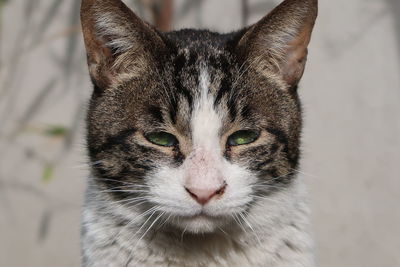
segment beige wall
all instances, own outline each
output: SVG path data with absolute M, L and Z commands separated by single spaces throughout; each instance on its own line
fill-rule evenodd
M 300 91 L 305 111 L 303 170 L 312 194 L 315 229 L 320 267 L 389 267 L 400 266 L 400 207 L 400 177 L 398 170 L 400 159 L 400 6 L 399 0 L 320 0 L 320 15 L 310 50 L 309 62 Z M 79 1 L 37 0 L 13 0 L 4 6 L 2 13 L 2 28 L 0 47 L 0 266 L 79 266 L 79 219 L 86 173 L 83 128 L 84 106 L 91 90 L 87 74 L 81 38 L 77 30 Z M 235 30 L 242 25 L 240 0 L 208 0 L 182 11 L 187 0 L 176 0 L 175 27 L 208 27 L 222 31 Z M 271 1 L 251 0 L 252 7 L 251 23 L 261 17 L 271 5 Z M 68 132 L 45 133 L 49 126 L 64 126 Z M 45 13 L 52 7 L 54 12 Z

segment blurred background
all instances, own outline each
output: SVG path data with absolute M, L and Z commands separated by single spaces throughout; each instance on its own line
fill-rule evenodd
M 305 114 L 302 167 L 313 201 L 313 214 L 319 267 L 395 267 L 400 265 L 400 129 L 400 0 L 320 0 L 320 13 L 312 41 L 307 69 L 300 88 Z M 33 267 L 80 266 L 79 223 L 87 173 L 84 133 L 84 118 L 92 87 L 89 81 L 79 19 L 80 0 L 0 0 L 0 267 L 29 266 Z M 228 32 L 255 22 L 281 1 L 275 0 L 135 0 L 126 1 L 139 15 L 163 30 L 193 27 Z

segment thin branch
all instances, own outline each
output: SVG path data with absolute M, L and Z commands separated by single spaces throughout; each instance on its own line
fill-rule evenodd
M 242 27 L 243 27 L 247 26 L 249 19 L 249 14 L 250 10 L 248 0 L 241 0 L 242 12 Z
M 173 7 L 173 0 L 142 0 L 142 4 L 149 10 L 152 15 L 153 22 L 154 24 L 159 30 L 164 31 L 170 31 L 172 27 Z

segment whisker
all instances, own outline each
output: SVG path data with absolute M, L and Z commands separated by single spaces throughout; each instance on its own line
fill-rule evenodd
M 187 227 L 189 226 L 185 226 L 185 227 L 181 234 L 181 241 L 180 239 L 181 243 L 183 243 L 183 241 L 184 235 L 187 230 Z
M 128 202 L 123 204 L 117 203 L 117 205 L 118 207 L 129 208 L 131 209 L 140 205 L 148 202 L 148 201 L 147 197 L 141 197 L 139 198 L 131 199 L 130 198 Z M 96 213 L 100 214 L 104 214 L 111 215 L 114 213 L 115 207 L 111 208 L 104 211 L 99 211 Z M 100 201 L 107 204 L 109 204 L 109 201 L 103 200 L 105 201 Z M 135 204 L 136 205 L 131 205 L 131 204 Z
M 281 189 L 288 188 L 285 186 L 275 185 L 273 185 L 266 183 L 264 184 L 255 184 L 250 187 L 255 188 L 267 189 L 270 188 Z
M 147 219 L 137 231 L 133 234 L 131 238 L 129 238 L 128 243 L 128 244 L 131 243 L 132 239 L 140 232 L 151 219 L 156 212 L 158 207 L 154 207 L 152 208 L 156 208 Z M 127 264 L 128 263 L 131 257 L 134 250 L 138 244 L 136 244 L 131 250 L 128 256 L 128 260 Z
M 152 213 L 142 225 L 137 232 L 130 237 L 127 242 L 128 244 L 129 245 L 134 237 L 138 234 L 137 233 L 141 231 L 141 230 L 145 225 L 157 211 L 158 207 L 156 206 L 157 207 L 153 207 L 136 217 L 132 220 L 126 225 L 121 228 L 116 237 L 115 237 L 113 242 L 119 238 L 124 230 L 125 230 L 135 223 L 141 218 L 145 216 L 150 213 Z M 121 252 L 122 246 L 121 246 L 117 252 L 116 255 L 117 255 Z M 132 252 L 128 255 L 130 256 Z
M 94 185 L 89 185 L 88 188 L 93 188 L 97 191 L 95 192 L 102 193 L 107 192 L 113 190 L 111 191 L 122 190 L 130 190 L 136 191 L 147 192 L 150 190 L 144 190 L 149 188 L 142 187 L 138 187 L 137 189 L 134 187 L 131 188 L 133 189 L 128 188 L 131 187 L 127 185 L 122 185 L 109 188 L 103 190 L 99 190 L 98 186 Z M 126 186 L 127 188 L 125 188 Z
M 255 195 L 251 195 L 251 197 L 256 198 L 254 199 L 264 200 L 274 203 L 279 204 L 277 205 L 281 205 L 285 202 L 280 202 L 274 199 L 269 198 Z
M 238 218 L 236 214 L 232 214 L 232 218 L 233 217 L 235 221 L 243 231 L 247 234 L 247 232 L 244 227 L 242 223 L 241 223 L 239 218 Z
M 259 243 L 260 246 L 262 246 L 262 245 L 261 241 L 256 233 L 256 232 L 250 223 L 245 217 L 243 214 L 245 212 L 241 212 L 240 214 L 239 212 L 239 215 L 242 219 L 248 226 L 251 230 Z
M 225 235 L 228 237 L 230 236 L 222 229 L 222 228 L 218 226 L 217 228 Z
M 117 192 L 134 193 L 148 193 L 148 191 L 144 190 L 130 190 L 126 189 L 122 190 L 121 188 L 121 190 L 117 189 L 119 190 L 112 189 L 108 189 L 106 190 L 96 191 L 99 193 L 110 193 Z
M 117 179 L 101 178 L 98 177 L 94 178 L 102 181 L 107 181 L 120 183 L 126 185 L 138 187 L 141 187 L 150 188 L 150 186 L 145 184 L 138 184 L 130 182 L 118 180 Z
M 132 204 L 130 203 L 135 203 L 136 201 L 147 200 L 148 200 L 148 197 L 146 196 L 140 196 L 142 197 L 138 197 L 126 199 L 115 201 L 113 201 L 113 203 L 118 204 L 125 203 L 125 205 Z M 109 201 L 104 201 L 107 202 Z
M 304 172 L 297 169 L 291 168 L 292 170 L 300 174 L 313 178 L 318 178 L 316 175 Z
M 163 223 L 161 223 L 158 229 L 161 229 L 167 222 L 171 217 L 172 216 L 172 212 L 168 217 L 166 217 Z
M 78 169 L 85 168 L 95 166 L 100 164 L 104 161 L 98 160 L 100 161 L 90 162 L 86 162 L 79 165 L 72 166 L 70 167 L 74 169 Z
M 139 244 L 140 242 L 150 230 L 155 224 L 165 213 L 166 212 L 162 212 L 162 213 L 157 216 L 157 217 L 148 228 L 139 239 L 137 242 L 137 243 L 134 248 L 136 248 Z

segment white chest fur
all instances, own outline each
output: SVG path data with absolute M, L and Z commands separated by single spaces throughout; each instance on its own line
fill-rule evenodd
M 118 219 L 119 214 L 126 212 L 123 208 L 103 198 L 102 193 L 90 182 L 83 217 L 82 234 L 84 266 L 142 266 L 146 267 L 159 266 L 205 266 L 209 267 L 218 266 L 232 266 L 295 267 L 314 267 L 313 254 L 313 244 L 309 232 L 309 212 L 302 183 L 299 178 L 288 188 L 259 201 L 249 210 L 247 223 L 236 224 L 218 233 L 202 235 L 187 234 L 183 231 L 164 228 L 151 230 L 143 237 L 147 227 L 142 227 L 144 220 L 135 220 L 139 214 L 130 214 L 131 221 L 128 227 Z

